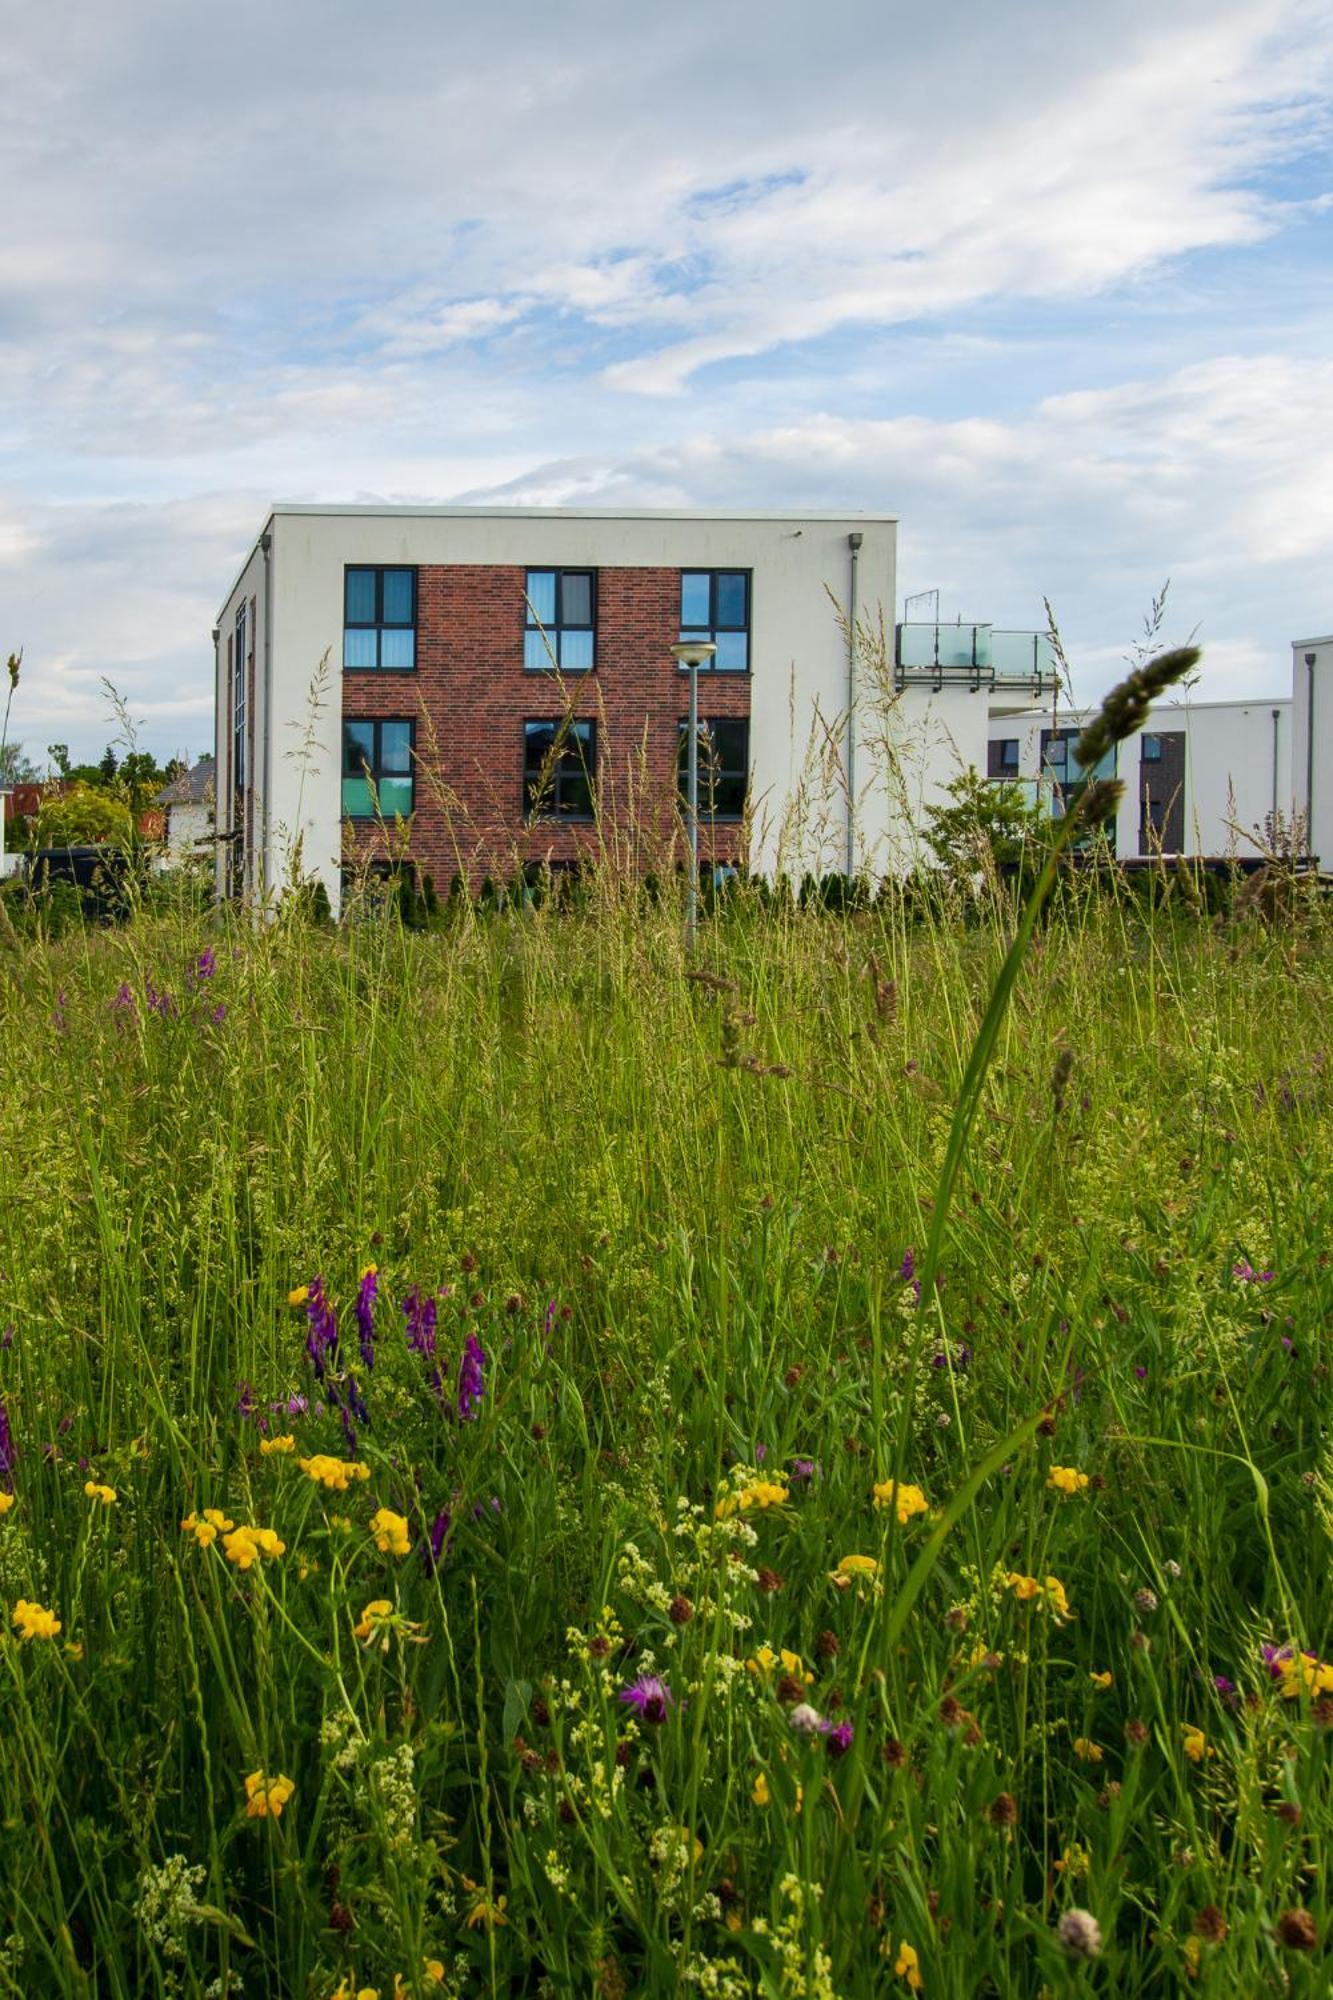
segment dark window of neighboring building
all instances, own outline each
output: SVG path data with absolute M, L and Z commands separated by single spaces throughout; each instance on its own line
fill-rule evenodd
M 699 721 L 698 782 L 699 816 L 714 819 L 738 819 L 743 815 L 749 776 L 748 742 L 749 720 L 728 718 Z M 688 719 L 680 723 L 678 763 L 681 800 L 687 798 L 688 757 Z
M 750 574 L 744 571 L 687 571 L 682 571 L 679 639 L 710 642 L 718 648 L 710 666 L 717 671 L 747 672 L 749 668 Z
M 524 725 L 523 809 L 525 818 L 591 819 L 593 815 L 593 789 L 596 772 L 596 721 L 561 721 L 528 720 Z
M 595 573 L 589 570 L 528 570 L 526 582 L 526 622 L 523 665 L 530 670 L 590 671 L 594 665 L 595 623 Z
M 1019 739 L 1002 739 L 999 744 L 999 762 L 1001 770 L 1006 773 L 1017 773 L 1019 766 Z
M 232 780 L 234 798 L 238 800 L 246 784 L 247 679 L 246 637 L 247 633 L 247 604 L 243 600 L 236 614 L 232 672 L 233 749 Z
M 345 569 L 344 670 L 372 670 L 409 671 L 416 667 L 417 571 L 406 567 L 349 567 Z
M 1142 762 L 1160 761 L 1162 757 L 1162 745 L 1160 736 L 1152 733 L 1145 733 L 1142 738 L 1142 747 L 1141 752 Z
M 344 719 L 343 727 L 342 813 L 352 819 L 408 817 L 414 808 L 413 744 L 415 727 L 410 719 Z

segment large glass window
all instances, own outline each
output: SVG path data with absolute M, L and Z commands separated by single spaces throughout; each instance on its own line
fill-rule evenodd
M 748 785 L 749 769 L 748 744 L 749 724 L 747 719 L 728 718 L 699 721 L 698 796 L 700 818 L 732 820 L 743 816 Z M 687 799 L 688 761 L 688 719 L 680 722 L 678 765 L 681 800 Z
M 524 723 L 523 801 L 525 818 L 591 819 L 593 815 L 593 789 L 596 772 L 596 721 L 561 721 L 534 720 Z
M 409 817 L 414 808 L 413 739 L 414 724 L 410 719 L 346 719 L 343 725 L 342 813 L 352 819 Z
M 405 567 L 348 567 L 345 571 L 344 640 L 343 661 L 344 670 L 412 671 L 416 664 L 417 570 Z
M 593 669 L 595 654 L 595 572 L 588 570 L 528 570 L 526 584 L 525 669 L 582 673 Z
M 714 643 L 717 652 L 710 664 L 714 671 L 746 672 L 749 668 L 750 574 L 744 571 L 682 571 L 679 639 Z

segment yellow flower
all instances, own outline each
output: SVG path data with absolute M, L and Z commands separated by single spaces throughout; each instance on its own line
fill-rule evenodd
M 302 1285 L 290 1290 L 288 1296 L 288 1306 L 298 1308 L 306 1304 L 309 1296 L 309 1286 Z
M 833 1574 L 835 1581 L 839 1578 L 848 1579 L 855 1577 L 876 1577 L 879 1567 L 877 1559 L 864 1554 L 850 1554 L 840 1559 Z
M 295 1439 L 293 1435 L 289 1434 L 262 1439 L 260 1443 L 261 1455 L 290 1454 L 295 1450 Z
M 1215 1753 L 1208 1743 L 1204 1732 L 1195 1725 L 1182 1723 L 1183 1748 L 1186 1755 L 1193 1763 L 1198 1764 Z
M 0 1517 L 7 1513 L 15 1503 L 15 1497 L 13 1493 L 0 1490 Z
M 1080 1737 L 1073 1740 L 1073 1749 L 1075 1754 L 1080 1760 L 1095 1764 L 1102 1762 L 1104 1754 L 1102 1748 L 1089 1739 Z
M 508 1897 L 502 1896 L 492 1902 L 485 1889 L 463 1877 L 462 1882 L 473 1899 L 464 1923 L 470 1930 L 481 1927 L 494 1928 L 507 1924 L 505 1913 Z
M 1087 1850 L 1078 1843 L 1070 1843 L 1063 1850 L 1060 1858 L 1053 1863 L 1054 1871 L 1058 1874 L 1070 1873 L 1071 1879 L 1078 1879 L 1088 1874 L 1090 1869 L 1090 1856 Z
M 1073 1467 L 1052 1466 L 1046 1483 L 1049 1489 L 1067 1497 L 1071 1497 L 1086 1490 L 1089 1485 L 1089 1476 Z
M 247 1776 L 244 1781 L 247 1800 L 247 1816 L 252 1818 L 279 1817 L 284 1807 L 295 1791 L 294 1781 L 283 1775 L 268 1778 L 263 1771 L 255 1771 Z
M 387 1622 L 393 1608 L 390 1600 L 374 1600 L 365 1607 L 360 1621 L 354 1628 L 354 1637 L 367 1642 L 379 1632 Z
M 1089 1673 L 1089 1679 L 1095 1688 L 1103 1692 L 1113 1685 L 1113 1675 L 1109 1670 L 1100 1672 L 1094 1671 Z
M 403 1516 L 383 1507 L 376 1511 L 371 1520 L 371 1531 L 381 1552 L 390 1553 L 397 1557 L 404 1557 L 409 1554 L 411 1545 L 408 1520 Z
M 443 1985 L 445 1976 L 444 1962 L 436 1959 L 423 1960 L 422 1981 L 427 1987 Z M 395 1973 L 393 2000 L 408 2000 L 409 1988 L 400 1974 Z
M 806 1670 L 800 1655 L 787 1649 L 775 1654 L 772 1648 L 765 1644 L 758 1649 L 756 1655 L 746 1662 L 747 1670 L 752 1674 L 767 1680 L 779 1665 L 786 1677 L 797 1679 L 805 1686 L 813 1685 L 814 1676 Z
M 366 1481 L 370 1475 L 368 1466 L 356 1461 L 348 1461 L 324 1454 L 317 1454 L 311 1457 L 298 1459 L 298 1465 L 312 1481 L 332 1491 L 345 1492 L 353 1480 Z
M 1316 1657 L 1302 1652 L 1276 1661 L 1282 1675 L 1281 1698 L 1295 1700 L 1303 1693 L 1311 1697 L 1333 1692 L 1333 1667 L 1322 1662 Z
M 67 1656 L 76 1661 L 82 1660 L 84 1656 L 84 1645 L 80 1642 L 70 1641 L 65 1644 L 64 1651 Z
M 894 1506 L 899 1526 L 906 1526 L 910 1519 L 928 1511 L 929 1501 L 920 1486 L 889 1480 L 873 1484 L 873 1495 L 875 1504 L 880 1507 Z
M 921 1990 L 923 1981 L 920 1974 L 918 1953 L 913 1946 L 905 1941 L 899 1941 L 894 1970 L 897 1977 L 906 1979 L 910 1990 L 916 1992 Z
M 771 1792 L 765 1772 L 760 1771 L 755 1778 L 751 1795 L 753 1803 L 760 1807 L 765 1807 L 771 1802 Z
M 261 1555 L 273 1558 L 285 1554 L 286 1546 L 272 1529 L 243 1525 L 223 1535 L 223 1546 L 227 1559 L 243 1571 L 248 1571 Z
M 54 1638 L 62 1629 L 61 1621 L 55 1617 L 54 1613 L 22 1597 L 16 1604 L 12 1619 L 13 1625 L 19 1630 L 22 1642 Z
M 194 1535 L 199 1546 L 206 1549 L 214 1543 L 220 1534 L 226 1535 L 233 1529 L 233 1523 L 220 1509 L 205 1509 L 202 1518 L 193 1512 L 180 1523 L 184 1532 Z
M 359 1274 L 358 1283 L 362 1282 L 368 1277 L 373 1275 L 377 1276 L 379 1269 L 377 1264 L 371 1263 L 362 1269 Z
M 115 1503 L 117 1499 L 116 1489 L 104 1484 L 99 1484 L 91 1480 L 85 1481 L 84 1492 L 87 1497 L 100 1501 L 104 1506 L 109 1507 Z
M 723 1519 L 738 1513 L 744 1514 L 757 1509 L 764 1510 L 769 1507 L 785 1504 L 789 1497 L 788 1488 L 776 1481 L 756 1479 L 718 1501 L 715 1510 L 715 1518 Z
M 1034 1577 L 1008 1572 L 1004 1581 L 1020 1602 L 1038 1601 L 1040 1607 L 1054 1610 L 1057 1619 L 1064 1620 L 1071 1615 L 1064 1586 L 1058 1578 L 1048 1575 L 1043 1582 Z

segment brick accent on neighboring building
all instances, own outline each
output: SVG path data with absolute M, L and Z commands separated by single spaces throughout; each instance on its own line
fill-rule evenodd
M 443 890 L 454 875 L 509 877 L 529 862 L 566 862 L 610 844 L 629 867 L 662 871 L 683 856 L 676 801 L 679 724 L 688 714 L 688 679 L 668 652 L 679 631 L 680 571 L 666 568 L 607 568 L 597 572 L 595 669 L 561 678 L 523 668 L 526 571 L 517 566 L 423 565 L 418 568 L 417 667 L 413 673 L 343 672 L 341 713 L 348 718 L 411 718 L 415 720 L 416 784 L 407 856 Z M 524 721 L 557 719 L 568 712 L 572 719 L 596 718 L 600 826 L 523 820 Z M 703 718 L 749 718 L 750 675 L 701 673 L 699 710 Z M 701 827 L 701 852 L 709 859 L 734 859 L 742 836 L 735 822 Z M 344 858 L 381 853 L 385 836 L 374 826 L 344 822 Z

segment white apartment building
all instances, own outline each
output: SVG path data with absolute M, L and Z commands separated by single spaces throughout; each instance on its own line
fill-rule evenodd
M 644 869 L 679 858 L 679 797 L 689 678 L 670 653 L 679 639 L 702 639 L 717 649 L 699 684 L 704 858 L 790 874 L 852 872 L 877 876 L 914 858 L 921 811 L 968 766 L 985 767 L 991 719 L 1047 698 L 1053 667 L 1044 635 L 935 624 L 894 626 L 897 521 L 890 514 L 299 505 L 274 507 L 222 605 L 215 630 L 217 811 L 223 888 L 262 898 L 299 880 L 322 880 L 336 911 L 346 867 L 398 854 L 437 883 L 570 864 L 607 845 Z

